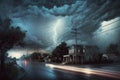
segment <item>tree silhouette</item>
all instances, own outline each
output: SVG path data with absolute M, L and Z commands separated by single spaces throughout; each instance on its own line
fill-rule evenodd
M 66 43 L 64 42 L 63 42 L 55 48 L 52 53 L 53 56 L 56 57 L 56 62 L 62 62 L 63 60 L 63 55 L 67 55 L 68 53 L 68 48 Z
M 22 45 L 23 40 L 25 36 L 25 32 L 22 32 L 20 28 L 18 27 L 13 27 L 9 26 L 11 25 L 11 20 L 10 19 L 6 19 L 2 22 L 1 20 L 0 25 L 0 49 L 1 63 L 1 70 L 3 71 L 5 68 L 5 53 L 14 46 L 17 45 Z
M 40 52 L 33 52 L 30 56 L 33 61 L 35 60 L 39 61 L 41 58 L 42 57 Z
M 117 44 L 110 44 L 107 49 L 107 53 L 110 54 L 112 54 L 119 55 L 118 46 Z

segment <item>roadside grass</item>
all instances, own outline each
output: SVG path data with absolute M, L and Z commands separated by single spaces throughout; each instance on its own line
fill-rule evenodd
M 20 72 L 25 73 L 24 69 L 20 68 L 18 68 L 16 64 L 11 63 L 7 63 L 6 65 L 5 63 L 5 72 L 1 72 L 4 73 L 0 76 L 0 80 L 21 80 L 21 78 L 18 79 L 18 77 L 20 74 Z
M 18 70 L 16 66 L 10 63 L 11 64 L 6 64 L 6 74 L 8 75 L 6 75 L 8 79 L 15 79 L 18 75 Z

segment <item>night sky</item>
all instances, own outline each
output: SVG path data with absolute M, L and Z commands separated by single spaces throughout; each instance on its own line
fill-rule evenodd
M 79 44 L 90 45 L 96 45 L 101 49 L 99 50 L 104 51 L 107 46 L 111 43 L 120 43 L 120 0 L 0 0 L 0 16 L 3 20 L 4 19 L 8 17 L 12 20 L 12 22 L 11 26 L 20 26 L 23 31 L 27 31 L 26 37 L 25 39 L 26 45 L 27 43 L 26 48 L 29 48 L 29 50 L 40 49 L 50 51 L 52 51 L 52 49 L 63 41 L 67 42 L 69 46 L 75 43 L 74 36 L 71 32 L 73 27 L 74 28 L 78 28 L 78 32 L 81 32 L 78 36 L 78 42 Z M 21 53 L 25 53 L 26 49 L 22 49 L 24 48 L 18 50 L 18 47 L 16 47 L 10 51 L 12 55 L 11 56 L 14 54 L 19 55 L 21 55 Z

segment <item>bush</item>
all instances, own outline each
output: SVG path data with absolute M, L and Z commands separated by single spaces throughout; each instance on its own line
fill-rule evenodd
M 0 77 L 0 80 L 15 80 L 17 78 L 18 74 L 18 68 L 14 65 L 11 63 L 7 64 L 4 66 L 6 67 L 5 72 L 4 71 Z

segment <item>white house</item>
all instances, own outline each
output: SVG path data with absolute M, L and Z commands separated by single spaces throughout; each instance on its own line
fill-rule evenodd
M 79 45 L 75 46 L 77 45 L 72 45 L 71 47 L 70 45 L 69 54 L 68 55 L 64 55 L 63 57 L 64 61 L 64 63 L 81 63 L 81 64 L 85 62 L 86 61 L 92 60 L 95 54 L 99 53 L 99 48 L 97 46 L 91 45 Z

